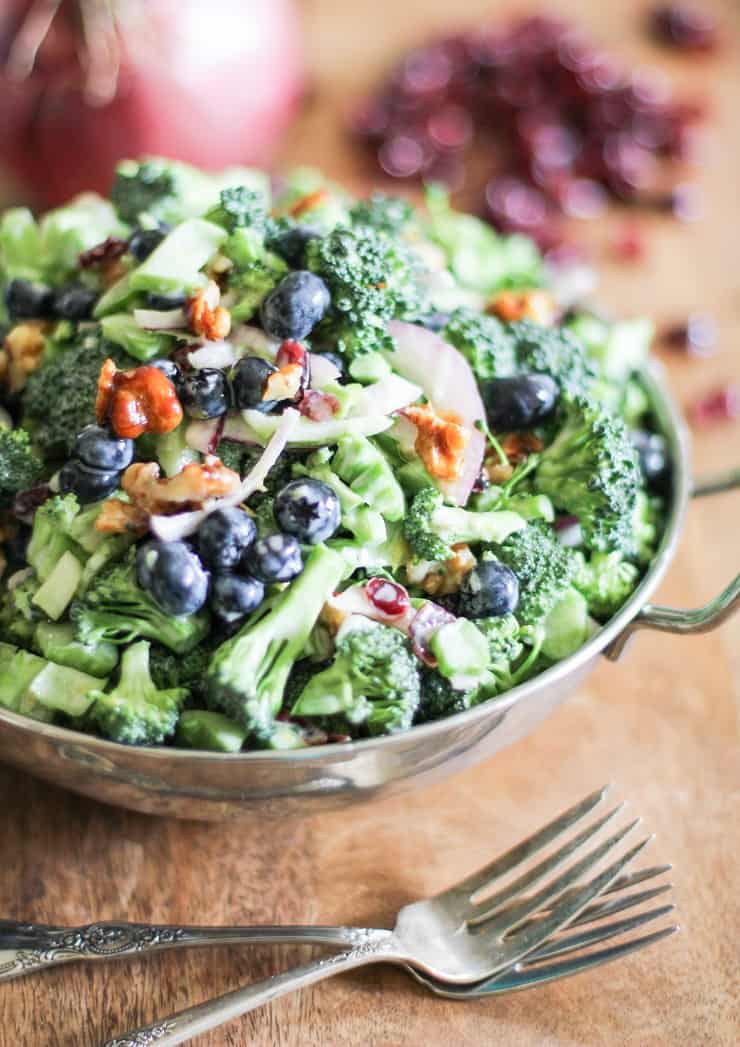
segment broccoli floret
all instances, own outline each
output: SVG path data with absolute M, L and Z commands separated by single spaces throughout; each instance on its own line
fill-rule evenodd
M 414 719 L 414 724 L 421 724 L 445 718 L 464 711 L 471 707 L 476 693 L 475 689 L 464 690 L 454 689 L 450 681 L 433 669 L 423 665 L 420 672 L 420 701 Z
M 415 216 L 415 209 L 410 202 L 399 197 L 390 196 L 380 192 L 376 192 L 366 199 L 358 201 L 350 211 L 350 217 L 352 224 L 356 227 L 370 227 L 392 236 L 396 236 L 402 233 Z
M 497 617 L 478 619 L 474 623 L 487 639 L 489 650 L 489 671 L 494 675 L 500 690 L 504 690 L 509 683 L 513 667 L 523 653 L 523 646 L 520 637 L 520 626 L 514 614 L 505 614 Z
M 196 705 L 205 701 L 206 693 L 206 678 L 208 667 L 213 651 L 212 645 L 206 642 L 199 645 L 183 655 L 177 654 L 158 644 L 153 645 L 150 654 L 150 669 L 152 678 L 156 686 L 163 689 L 184 688 L 189 692 L 191 702 Z
M 464 355 L 479 380 L 486 380 L 514 375 L 517 370 L 517 363 L 514 351 L 514 340 L 502 323 L 494 316 L 485 314 L 469 308 L 462 307 L 453 311 L 442 333 L 442 337 Z
M 625 560 L 620 552 L 606 553 L 595 552 L 587 560 L 582 553 L 577 553 L 578 569 L 573 579 L 573 585 L 586 599 L 590 613 L 594 618 L 604 621 L 615 615 L 634 590 L 639 581 L 640 573 L 638 566 Z
M 620 551 L 628 556 L 634 554 L 635 544 L 633 521 L 637 495 L 641 481 L 639 461 L 627 428 L 622 420 L 607 413 L 603 407 L 585 399 L 576 398 L 565 405 L 562 427 L 552 443 L 542 452 L 536 472 L 536 485 L 538 490 L 549 496 L 555 506 L 578 517 L 583 535 L 584 544 L 590 549 L 603 552 Z
M 234 321 L 246 321 L 255 313 L 264 299 L 287 273 L 288 268 L 283 259 L 266 247 L 264 223 L 262 226 L 242 225 L 236 226 L 221 250 L 234 264 L 228 278 L 229 289 L 235 300 L 230 311 Z
M 150 644 L 142 640 L 123 651 L 118 682 L 110 692 L 95 690 L 87 695 L 95 701 L 89 712 L 90 720 L 106 738 L 120 743 L 142 745 L 160 744 L 174 733 L 183 704 L 188 695 L 186 688 L 159 689 L 152 680 L 149 665 Z
M 587 396 L 597 370 L 589 358 L 581 341 L 568 330 L 548 327 L 528 321 L 519 321 L 507 325 L 506 331 L 513 338 L 517 369 L 521 373 L 537 373 L 550 375 L 558 384 L 562 391 L 572 396 Z
M 420 697 L 420 686 L 417 662 L 406 640 L 399 631 L 383 625 L 374 625 L 369 628 L 350 631 L 338 643 L 332 664 L 312 678 L 292 708 L 292 714 L 299 717 L 330 717 L 333 724 L 342 723 L 351 735 L 363 734 L 380 735 L 410 728 Z
M 496 558 L 508 566 L 517 576 L 519 584 L 519 602 L 515 612 L 517 620 L 523 624 L 534 624 L 544 618 L 570 585 L 577 566 L 573 552 L 559 543 L 552 530 L 545 524 L 534 522 L 510 536 L 494 550 Z
M 204 217 L 208 220 L 222 226 L 231 234 L 236 228 L 249 227 L 260 232 L 264 232 L 267 222 L 267 214 L 265 196 L 261 193 L 243 186 L 235 186 L 221 191 L 219 204 L 209 210 Z
M 224 466 L 236 472 L 243 477 L 249 469 L 249 465 L 254 460 L 250 453 L 250 446 L 231 440 L 222 440 L 218 445 L 217 454 Z
M 339 438 L 333 466 L 340 478 L 351 487 L 352 491 L 386 519 L 392 522 L 403 519 L 406 510 L 405 495 L 388 460 L 373 442 L 362 435 L 350 433 Z
M 38 480 L 43 470 L 43 463 L 31 445 L 28 433 L 23 429 L 12 430 L 3 427 L 0 431 L 0 508 L 9 506 L 17 493 L 30 487 Z
M 457 507 L 445 506 L 441 492 L 434 487 L 426 487 L 416 495 L 404 520 L 404 534 L 418 560 L 443 561 L 455 555 L 451 547 L 457 543 L 501 543 L 516 531 L 526 526 L 525 520 L 517 514 L 506 510 L 479 513 Z
M 31 535 L 27 549 L 27 560 L 41 581 L 46 580 L 65 552 L 74 552 L 80 560 L 84 560 L 85 556 L 80 547 L 69 535 L 71 526 L 79 511 L 79 503 L 73 494 L 64 495 L 56 495 L 48 499 L 36 511 Z
M 124 561 L 109 567 L 95 578 L 86 593 L 75 600 L 70 609 L 70 617 L 75 625 L 77 639 L 86 644 L 95 644 L 105 640 L 120 645 L 144 638 L 158 642 L 178 654 L 185 654 L 197 646 L 209 632 L 209 620 L 205 613 L 175 617 L 163 612 L 147 593 L 136 583 L 135 552 L 133 548 Z
M 648 565 L 655 555 L 662 530 L 664 507 L 663 500 L 658 496 L 648 495 L 643 489 L 636 494 L 632 523 L 637 562 L 642 566 Z
M 43 616 L 40 610 L 33 602 L 33 598 L 39 587 L 39 581 L 34 572 L 29 572 L 28 576 L 12 587 L 5 585 L 0 604 L 0 641 L 35 649 L 35 636 L 37 627 Z
M 362 353 L 393 348 L 392 340 L 385 329 L 392 318 L 411 319 L 419 315 L 421 309 L 420 290 L 416 280 L 416 263 L 409 249 L 400 241 L 368 227 L 351 229 L 339 226 L 325 237 L 311 241 L 307 248 L 308 268 L 323 278 L 331 293 L 331 307 L 315 333 L 319 339 L 330 341 L 335 349 L 351 358 Z
M 138 363 L 118 347 L 102 341 L 94 330 L 74 343 L 60 346 L 56 354 L 30 375 L 22 396 L 24 422 L 45 457 L 63 457 L 71 454 L 78 433 L 87 425 L 95 422 L 95 403 L 99 374 L 105 359 L 110 356 L 121 369 L 136 367 Z
M 139 162 L 127 161 L 118 167 L 110 194 L 111 200 L 120 218 L 131 225 L 135 224 L 141 214 L 150 213 L 168 197 L 175 193 L 175 181 L 172 169 L 164 162 L 152 160 Z
M 275 718 L 280 710 L 287 681 L 294 663 L 301 655 L 316 621 L 326 600 L 336 588 L 344 572 L 345 566 L 342 556 L 319 544 L 310 553 L 302 574 L 285 589 L 265 601 L 236 635 L 217 648 L 211 660 L 207 677 L 209 706 L 225 713 L 247 728 L 256 743 L 268 746 L 277 727 Z

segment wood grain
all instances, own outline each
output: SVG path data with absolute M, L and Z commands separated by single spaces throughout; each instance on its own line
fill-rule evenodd
M 530 737 L 488 764 L 420 794 L 371 806 L 353 816 L 335 815 L 286 824 L 247 823 L 226 827 L 161 821 L 98 806 L 3 769 L 0 773 L 4 809 L 0 825 L 0 913 L 9 917 L 71 922 L 99 918 L 208 922 L 301 921 L 385 923 L 403 901 L 444 886 L 597 785 L 611 779 L 657 835 L 650 860 L 672 861 L 683 933 L 652 950 L 594 973 L 530 993 L 464 1005 L 432 999 L 400 972 L 381 969 L 344 977 L 276 1004 L 197 1041 L 205 1047 L 447 1047 L 500 1044 L 510 1047 L 734 1047 L 740 1040 L 737 971 L 740 958 L 737 866 L 740 782 L 738 751 L 740 620 L 696 640 L 642 636 L 619 666 L 602 665 L 588 685 Z M 708 166 L 701 177 L 709 208 L 705 220 L 689 228 L 651 218 L 648 260 L 640 267 L 614 267 L 604 255 L 610 219 L 590 231 L 606 270 L 601 297 L 606 304 L 631 315 L 646 310 L 661 320 L 684 317 L 692 308 L 713 313 L 721 329 L 720 352 L 708 361 L 668 360 L 672 385 L 683 401 L 731 375 L 740 380 L 740 294 L 737 185 L 740 153 L 740 11 L 733 0 L 707 2 L 723 19 L 726 40 L 720 56 L 705 63 L 662 58 L 664 70 L 684 91 L 710 95 L 714 135 Z M 6 1047 L 92 1047 L 105 1037 L 299 961 L 298 949 L 190 953 L 95 968 L 74 967 L 0 987 L 0 1045 Z M 314 0 L 305 4 L 316 78 L 313 102 L 290 140 L 285 160 L 319 163 L 336 176 L 362 182 L 367 174 L 341 134 L 339 115 L 399 48 L 450 22 L 450 5 L 444 0 L 383 4 L 375 0 Z M 683 546 L 661 594 L 662 601 L 691 606 L 712 596 L 737 571 L 740 498 L 731 495 L 692 506 Z M 643 1 L 594 5 L 565 1 L 549 6 L 582 17 L 601 37 L 638 62 L 659 61 L 642 31 Z M 740 458 L 740 426 L 698 434 L 695 447 L 697 472 L 737 465 Z M 473 22 L 501 6 L 487 0 L 463 0 L 451 12 Z

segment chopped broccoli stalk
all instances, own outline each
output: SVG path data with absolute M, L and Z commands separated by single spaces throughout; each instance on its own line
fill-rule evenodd
M 296 476 L 307 476 L 323 482 L 333 489 L 340 501 L 342 526 L 353 534 L 359 544 L 378 545 L 386 539 L 387 532 L 385 523 L 380 513 L 366 504 L 366 500 L 339 477 L 332 466 L 332 455 L 329 448 L 324 448 L 312 454 L 304 463 L 295 466 L 293 470 Z
M 420 676 L 420 701 L 414 722 L 420 724 L 431 722 L 451 716 L 469 709 L 474 702 L 476 692 L 475 688 L 464 690 L 452 687 L 451 682 L 434 669 L 422 665 Z
M 67 552 L 77 553 L 80 559 L 84 559 L 78 546 L 69 536 L 69 527 L 79 511 L 79 503 L 73 494 L 63 495 L 55 495 L 41 505 L 35 514 L 32 531 L 27 550 L 27 560 L 39 579 L 43 582 L 48 578 L 62 557 Z
M 332 303 L 327 315 L 316 330 L 317 337 L 333 341 L 335 349 L 349 358 L 371 351 L 394 348 L 386 329 L 387 322 L 393 318 L 410 319 L 420 314 L 422 304 L 416 274 L 417 265 L 411 252 L 403 243 L 369 227 L 350 228 L 338 227 L 325 237 L 313 240 L 307 246 L 308 268 L 321 276 L 330 290 Z
M 165 294 L 181 290 L 190 290 L 202 284 L 203 277 L 200 271 L 220 248 L 227 236 L 226 232 L 222 227 L 198 218 L 192 218 L 175 227 L 144 261 L 131 273 L 130 286 L 133 291 L 146 291 Z
M 632 521 L 641 480 L 637 454 L 631 442 L 627 428 L 622 420 L 609 414 L 600 405 L 578 398 L 567 403 L 562 426 L 554 440 L 541 454 L 536 473 L 538 490 L 549 496 L 557 507 L 578 517 L 586 547 L 598 551 L 620 551 L 630 556 L 634 551 L 635 545 Z
M 227 240 L 222 250 L 224 254 L 234 262 L 234 267 L 228 277 L 228 287 L 235 300 L 230 309 L 233 320 L 237 322 L 245 322 L 255 314 L 266 297 L 283 278 L 289 270 L 286 263 L 277 255 L 266 249 L 262 236 L 251 229 L 238 228 Z
M 362 417 L 338 418 L 322 422 L 312 421 L 302 415 L 291 432 L 288 442 L 288 447 L 312 447 L 336 444 L 343 436 L 372 436 L 390 427 L 392 418 L 381 415 L 369 415 Z M 280 415 L 268 415 L 252 409 L 248 409 L 240 412 L 249 429 L 265 447 L 281 422 Z
M 573 397 L 589 395 L 597 369 L 589 358 L 581 341 L 567 329 L 547 327 L 530 321 L 519 321 L 509 324 L 506 329 L 513 339 L 518 372 L 524 374 L 536 373 L 549 375 L 556 381 L 563 392 Z
M 419 675 L 416 661 L 403 635 L 395 629 L 381 625 L 373 625 L 366 629 L 352 630 L 339 640 L 333 662 L 309 681 L 292 708 L 292 716 L 331 718 L 332 722 L 344 724 L 351 735 L 363 733 L 375 736 L 406 729 L 411 725 L 420 699 Z
M 40 622 L 36 627 L 35 638 L 36 645 L 46 659 L 57 664 L 69 667 L 96 677 L 107 677 L 115 668 L 118 663 L 118 649 L 112 644 L 104 642 L 94 645 L 85 645 L 75 639 L 74 627 L 69 623 Z
M 574 587 L 580 591 L 587 601 L 589 613 L 596 619 L 604 621 L 615 615 L 632 593 L 639 582 L 640 572 L 637 566 L 625 560 L 620 552 L 606 553 L 595 552 L 587 559 L 580 553 L 576 554 L 579 566 L 573 580 Z
M 212 643 L 206 641 L 184 654 L 177 654 L 158 644 L 153 645 L 150 654 L 150 671 L 156 687 L 164 689 L 185 688 L 190 692 L 191 701 L 197 703 L 204 702 L 206 697 L 206 678 L 208 667 L 213 651 Z
M 77 592 L 82 577 L 83 569 L 79 559 L 71 551 L 65 551 L 33 597 L 33 601 L 51 620 L 56 621 L 61 618 Z
M 445 506 L 441 492 L 432 487 L 428 487 L 416 494 L 404 521 L 405 535 L 417 558 L 428 561 L 446 560 L 455 554 L 451 546 L 461 542 L 472 543 L 501 543 L 515 532 L 526 527 L 526 521 L 516 513 L 505 510 L 479 513 L 457 507 Z
M 158 357 L 168 357 L 176 344 L 176 337 L 161 331 L 152 331 L 142 328 L 129 313 L 115 313 L 104 317 L 101 321 L 101 328 L 103 336 L 107 341 L 119 346 L 130 356 L 136 360 L 144 363 Z
M 323 606 L 340 581 L 345 567 L 342 556 L 319 544 L 311 551 L 301 575 L 285 589 L 264 602 L 236 635 L 216 649 L 208 669 L 209 705 L 229 715 L 247 729 L 254 740 L 267 745 L 276 728 L 275 719 L 281 707 L 286 683 L 294 663 L 301 655 Z
M 43 615 L 33 599 L 39 587 L 39 581 L 34 572 L 29 570 L 28 576 L 11 586 L 5 586 L 0 604 L 0 638 L 9 643 L 26 647 L 33 647 L 36 628 Z
M 385 518 L 392 522 L 400 520 L 404 517 L 406 508 L 403 490 L 394 475 L 391 465 L 382 453 L 369 439 L 357 434 L 347 434 L 339 439 L 336 453 L 333 460 L 333 466 L 340 478 L 350 485 L 351 489 Z
M 132 549 L 125 560 L 108 567 L 95 578 L 86 592 L 75 600 L 70 610 L 70 617 L 75 626 L 76 636 L 83 644 L 95 644 L 105 641 L 118 645 L 128 644 L 140 638 L 146 638 L 162 644 L 178 654 L 185 654 L 200 644 L 209 631 L 209 618 L 203 611 L 193 615 L 173 616 L 165 613 L 137 583 L 134 563 L 135 553 Z
M 442 333 L 443 339 L 459 350 L 465 356 L 478 380 L 489 380 L 495 378 L 513 376 L 517 371 L 517 364 L 514 350 L 514 341 L 510 333 L 495 316 L 484 314 L 469 308 L 460 307 L 452 312 L 449 320 Z
M 390 364 L 381 354 L 369 353 L 354 357 L 349 364 L 348 369 L 350 376 L 357 382 L 363 385 L 370 385 L 383 379 L 392 374 L 392 369 Z
M 5 508 L 11 505 L 16 494 L 31 487 L 39 478 L 43 471 L 43 463 L 31 445 L 28 433 L 23 429 L 0 428 L 0 508 Z
M 247 736 L 247 731 L 233 720 L 220 713 L 199 709 L 190 709 L 183 712 L 178 723 L 175 740 L 176 744 L 189 749 L 234 753 L 241 751 Z
M 624 383 L 631 373 L 641 369 L 647 360 L 654 331 L 653 323 L 643 318 L 610 324 L 590 314 L 579 314 L 568 326 L 585 345 L 591 357 L 597 362 L 602 376 L 609 382 Z
M 535 522 L 516 532 L 495 548 L 495 557 L 508 566 L 517 576 L 519 584 L 519 602 L 515 612 L 518 620 L 527 625 L 536 623 L 545 617 L 569 587 L 577 566 L 573 552 L 560 544 L 551 529 L 544 524 Z
M 241 185 L 223 189 L 219 195 L 219 203 L 210 209 L 205 216 L 206 220 L 221 226 L 231 234 L 238 228 L 249 227 L 263 234 L 267 223 L 266 200 L 264 194 L 246 186 Z
M 158 689 L 152 680 L 149 668 L 150 643 L 142 640 L 123 651 L 118 682 L 110 692 L 99 689 L 92 689 L 89 696 L 93 703 L 90 712 L 91 719 L 101 733 L 110 740 L 127 744 L 150 745 L 160 744 L 174 733 L 182 707 L 189 693 L 185 688 Z
M 130 307 L 136 295 L 131 286 L 131 271 L 127 271 L 106 290 L 97 301 L 93 311 L 94 318 L 99 319 L 113 313 L 118 313 Z
M 0 220 L 0 272 L 6 281 L 22 279 L 37 283 L 45 281 L 41 263 L 41 250 L 39 230 L 33 214 L 28 208 L 18 207 L 5 211 Z
M 1 644 L 0 649 L 0 706 L 15 712 L 21 712 L 21 705 L 34 678 L 42 671 L 46 664 L 45 660 L 36 655 L 7 644 Z
M 637 562 L 642 566 L 648 565 L 655 555 L 661 534 L 663 518 L 664 504 L 660 497 L 648 495 L 644 490 L 640 490 L 636 495 L 632 520 L 634 543 Z
M 473 496 L 468 504 L 477 512 L 488 511 L 495 509 L 515 512 L 527 520 L 542 520 L 549 523 L 554 522 L 555 512 L 551 501 L 546 495 L 530 493 L 518 493 L 508 494 L 506 488 L 492 485 L 478 494 Z
M 438 663 L 438 671 L 462 689 L 468 689 L 481 682 L 489 663 L 489 649 L 487 639 L 470 619 L 459 618 L 444 625 L 433 634 L 429 642 L 430 648 Z
M 401 235 L 414 219 L 415 209 L 410 202 L 400 197 L 390 196 L 380 192 L 376 192 L 369 197 L 359 201 L 350 209 L 350 221 L 355 226 L 367 226 L 392 236 Z
M 563 594 L 544 619 L 544 635 L 541 651 L 544 656 L 553 661 L 564 659 L 580 648 L 587 640 L 591 629 L 586 599 L 575 589 L 571 588 Z
M 28 698 L 54 713 L 59 712 L 71 717 L 78 717 L 84 715 L 92 705 L 93 699 L 91 692 L 106 685 L 106 679 L 49 661 L 33 679 L 27 690 Z
M 184 422 L 170 433 L 158 435 L 155 439 L 154 452 L 165 476 L 169 478 L 178 474 L 186 465 L 199 461 L 199 453 L 187 445 L 186 436 L 188 425 Z

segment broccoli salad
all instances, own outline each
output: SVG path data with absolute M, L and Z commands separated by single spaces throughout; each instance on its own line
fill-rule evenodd
M 432 187 L 422 208 L 380 193 L 359 201 L 312 169 L 298 169 L 277 184 L 258 171 L 236 168 L 216 175 L 154 158 L 120 164 L 109 200 L 87 193 L 37 219 L 24 208 L 9 209 L 0 220 L 0 323 L 4 339 L 0 362 L 0 525 L 3 584 L 0 596 L 0 707 L 124 743 L 210 750 L 289 749 L 400 732 L 496 698 L 578 650 L 627 601 L 656 552 L 670 477 L 664 441 L 652 424 L 649 398 L 640 379 L 652 332 L 647 321 L 615 322 L 558 306 L 536 247 L 524 237 L 501 237 L 482 221 L 453 210 L 444 192 Z

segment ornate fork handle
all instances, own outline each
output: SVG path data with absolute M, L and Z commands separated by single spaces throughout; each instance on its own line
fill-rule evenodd
M 312 927 L 273 926 L 255 927 L 200 927 L 102 922 L 80 927 L 56 927 L 0 921 L 0 982 L 41 969 L 67 962 L 125 958 L 149 952 L 181 947 L 239 944 L 303 944 L 354 948 L 368 931 L 357 928 L 316 926 Z

